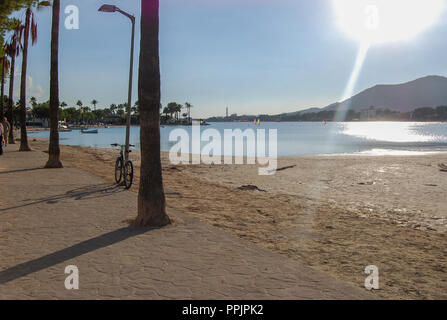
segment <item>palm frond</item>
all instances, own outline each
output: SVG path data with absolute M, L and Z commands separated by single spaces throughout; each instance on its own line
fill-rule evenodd
M 51 6 L 51 2 L 49 1 L 40 1 L 37 5 L 37 9 L 39 10 L 43 8 L 43 7 L 47 7 Z
M 5 56 L 1 57 L 0 58 L 0 64 L 2 67 L 2 69 L 4 65 L 4 74 L 5 74 L 9 73 L 10 67 L 11 66 L 10 63 L 9 59 L 7 57 L 5 53 Z

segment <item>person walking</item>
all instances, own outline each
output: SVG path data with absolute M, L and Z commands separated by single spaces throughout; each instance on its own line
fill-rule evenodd
M 2 123 L 1 122 L 3 129 L 4 145 L 7 146 L 7 143 L 9 135 L 9 131 L 11 127 L 6 117 L 4 117 Z

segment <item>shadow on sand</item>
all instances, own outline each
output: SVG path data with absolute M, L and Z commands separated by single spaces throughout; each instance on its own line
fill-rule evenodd
M 54 204 L 67 199 L 81 200 L 85 200 L 105 197 L 114 195 L 126 191 L 118 185 L 111 185 L 106 183 L 104 184 L 100 184 L 83 187 L 70 190 L 62 194 L 38 199 L 28 199 L 23 201 L 28 202 L 28 203 L 7 208 L 1 208 L 0 212 L 11 210 L 43 203 Z
M 6 171 L 0 171 L 0 175 L 3 174 L 9 174 L 14 173 L 27 172 L 32 171 L 43 170 L 46 168 L 40 167 L 38 168 L 31 168 L 21 169 Z
M 66 261 L 73 259 L 82 255 L 102 248 L 107 247 L 127 239 L 147 232 L 154 229 L 145 228 L 125 227 L 76 244 L 72 246 L 38 258 L 15 266 L 7 269 L 0 272 L 0 285 L 1 285 L 28 275 L 45 269 Z

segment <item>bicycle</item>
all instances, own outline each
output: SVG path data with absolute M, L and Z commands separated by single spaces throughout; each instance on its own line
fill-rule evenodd
M 133 163 L 129 160 L 125 161 L 124 152 L 125 154 L 125 145 L 121 145 L 116 143 L 110 145 L 116 147 L 120 147 L 120 156 L 116 159 L 115 168 L 115 180 L 117 184 L 120 184 L 122 179 L 125 187 L 125 189 L 130 189 L 133 181 Z M 129 147 L 136 147 L 133 145 L 129 145 Z M 133 152 L 130 150 L 128 150 L 128 153 Z M 128 160 L 128 154 L 127 157 Z

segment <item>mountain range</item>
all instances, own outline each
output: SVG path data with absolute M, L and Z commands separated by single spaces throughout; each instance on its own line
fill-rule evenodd
M 373 106 L 377 109 L 379 108 L 402 112 L 410 112 L 418 108 L 425 107 L 447 106 L 447 78 L 442 76 L 428 76 L 404 83 L 392 85 L 377 85 L 363 91 L 344 101 L 331 104 L 323 108 L 312 108 L 288 114 L 300 114 L 323 111 L 340 110 L 350 110 L 359 111 Z

